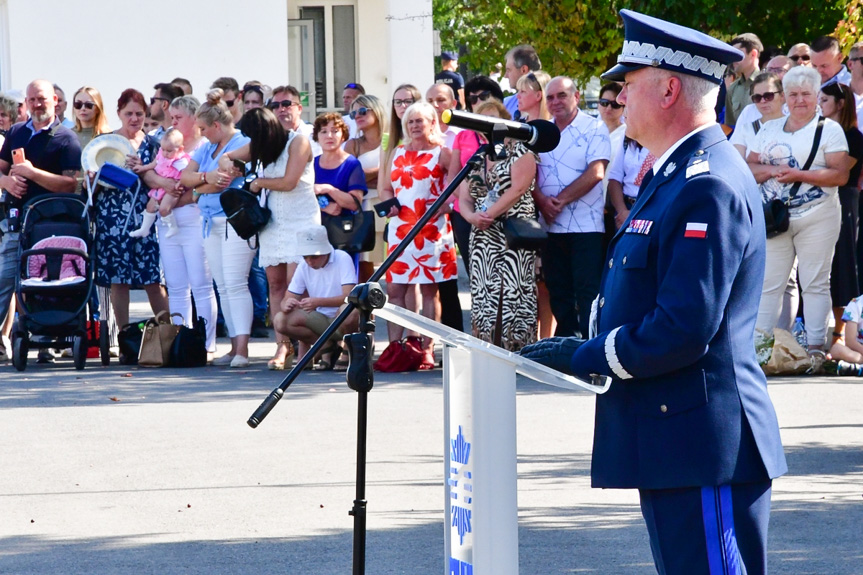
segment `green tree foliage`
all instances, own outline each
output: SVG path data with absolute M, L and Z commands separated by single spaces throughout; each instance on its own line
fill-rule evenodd
M 823 2 L 808 0 L 598 0 L 433 0 L 435 28 L 440 31 L 441 42 L 445 49 L 459 48 L 462 53 L 460 61 L 476 73 L 489 73 L 511 47 L 525 42 L 536 48 L 545 70 L 553 74 L 566 74 L 584 81 L 603 72 L 614 63 L 623 43 L 623 27 L 618 15 L 618 9 L 627 8 L 649 14 L 699 30 L 726 41 L 743 32 L 756 32 L 766 47 L 775 46 L 785 50 L 796 42 L 808 42 L 820 35 L 837 33 L 844 46 L 857 41 L 862 0 L 827 0 Z

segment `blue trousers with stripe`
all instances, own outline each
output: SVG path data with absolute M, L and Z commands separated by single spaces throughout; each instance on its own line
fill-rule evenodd
M 653 490 L 639 490 L 642 513 L 648 529 L 651 548 L 657 572 L 661 575 L 764 575 L 767 571 L 767 535 L 770 509 L 771 481 L 728 485 L 712 487 Z

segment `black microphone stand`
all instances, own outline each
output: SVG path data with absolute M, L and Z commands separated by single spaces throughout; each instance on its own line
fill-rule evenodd
M 506 129 L 496 127 L 492 133 L 487 134 L 490 144 L 481 146 L 394 250 L 372 275 L 367 283 L 356 285 L 348 296 L 348 305 L 320 336 L 315 343 L 287 375 L 278 387 L 272 391 L 247 421 L 249 427 L 256 428 L 284 395 L 285 391 L 302 372 L 304 368 L 329 340 L 355 308 L 359 310 L 359 331 L 344 336 L 349 356 L 349 365 L 346 377 L 348 386 L 358 393 L 356 495 L 353 508 L 348 512 L 354 518 L 353 535 L 353 575 L 365 575 L 366 514 L 365 485 L 368 392 L 372 389 L 374 380 L 373 372 L 374 338 L 375 324 L 372 317 L 373 310 L 382 308 L 387 300 L 378 281 L 431 219 L 443 206 L 472 169 L 484 161 L 487 155 L 499 160 L 506 155 L 502 145 Z

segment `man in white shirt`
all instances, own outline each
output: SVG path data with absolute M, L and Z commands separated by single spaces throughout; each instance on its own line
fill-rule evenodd
M 852 90 L 855 96 L 857 116 L 858 120 L 858 129 L 863 130 L 863 42 L 857 42 L 851 48 L 848 59 L 848 68 L 851 74 L 851 79 L 848 85 Z
M 560 143 L 553 151 L 539 155 L 537 185 L 533 195 L 549 233 L 548 245 L 543 254 L 543 265 L 553 313 L 558 323 L 556 336 L 571 336 L 577 333 L 587 336 L 591 303 L 598 293 L 603 261 L 604 199 L 601 183 L 611 154 L 608 130 L 602 121 L 578 110 L 579 94 L 572 80 L 566 77 L 555 77 L 548 83 L 546 90 L 548 108 L 561 134 Z
M 313 126 L 304 122 L 301 117 L 303 109 L 299 92 L 296 88 L 290 85 L 275 87 L 269 106 L 286 130 L 295 131 L 307 137 L 311 145 L 315 158 L 323 153 L 320 145 L 313 138 Z
M 280 311 L 274 316 L 274 326 L 280 339 L 297 339 L 300 343 L 298 358 L 302 357 L 337 316 L 347 297 L 357 282 L 357 273 L 350 255 L 343 251 L 334 249 L 329 243 L 326 228 L 320 225 L 297 231 L 297 244 L 299 252 L 303 255 L 303 261 L 299 263 L 288 287 L 285 297 L 279 305 Z M 354 310 L 339 330 L 344 333 L 356 331 L 358 323 L 358 313 Z M 330 358 L 332 366 L 339 358 Z
M 426 92 L 426 101 L 434 107 L 438 117 L 438 122 L 442 133 L 444 137 L 444 145 L 451 150 L 456 136 L 462 129 L 444 123 L 441 118 L 444 111 L 451 109 L 456 109 L 456 102 L 453 90 L 449 85 L 441 83 L 435 83 Z
M 851 79 L 851 75 L 849 71 L 842 62 L 843 58 L 840 48 L 838 40 L 830 36 L 821 36 L 814 41 L 811 46 L 811 58 L 812 66 L 819 72 L 822 82 L 822 86 L 830 83 L 837 82 L 848 85 Z

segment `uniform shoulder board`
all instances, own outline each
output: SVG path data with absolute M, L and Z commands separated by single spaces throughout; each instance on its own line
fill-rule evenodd
M 697 175 L 705 173 L 709 173 L 710 170 L 708 161 L 710 153 L 703 150 L 698 150 L 689 159 L 686 167 L 685 178 L 688 179 Z

